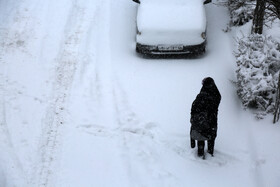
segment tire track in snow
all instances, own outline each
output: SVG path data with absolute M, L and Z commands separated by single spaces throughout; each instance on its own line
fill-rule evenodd
M 81 128 L 95 136 L 99 136 L 116 139 L 121 145 L 121 154 L 127 157 L 123 160 L 128 169 L 127 173 L 130 174 L 136 168 L 132 168 L 132 159 L 129 161 L 125 161 L 128 158 L 141 154 L 154 154 L 152 148 L 147 145 L 151 142 L 140 141 L 143 137 L 149 141 L 153 139 L 155 135 L 152 131 L 156 125 L 153 123 L 143 123 L 139 121 L 137 115 L 131 110 L 126 94 L 121 85 L 114 68 L 113 65 L 114 60 L 111 52 L 113 31 L 110 26 L 113 25 L 112 20 L 112 3 L 110 0 L 102 1 L 101 9 L 103 10 L 100 18 L 104 21 L 98 25 L 101 37 L 97 39 L 98 43 L 95 47 L 96 53 L 94 66 L 95 66 L 93 74 L 94 75 L 93 89 L 93 95 L 98 102 L 96 104 L 111 114 L 111 120 L 106 119 L 106 116 L 100 118 L 108 122 L 106 124 L 115 124 L 112 126 L 100 126 L 96 125 L 89 128 Z M 135 185 L 134 179 L 135 181 L 134 175 L 129 178 L 131 186 Z M 156 174 L 166 177 L 168 174 L 163 172 Z M 160 166 L 154 164 L 149 168 L 150 170 L 153 166 L 158 167 Z M 133 148 L 134 144 L 140 145 L 138 147 Z M 142 183 L 141 180 L 137 179 L 138 184 Z M 150 158 L 143 156 L 145 159 L 150 160 Z M 130 150 L 130 154 L 126 152 Z M 151 158 L 156 160 L 156 157 Z M 104 36 L 108 36 L 105 39 Z M 100 112 L 99 115 L 103 115 Z M 139 147 L 142 150 L 138 150 Z
M 74 1 L 65 26 L 64 35 L 65 36 L 61 44 L 61 49 L 58 54 L 56 59 L 57 65 L 55 72 L 55 78 L 53 86 L 53 93 L 52 100 L 43 123 L 43 139 L 41 143 L 41 163 L 39 167 L 38 172 L 39 177 L 37 182 L 39 186 L 49 186 L 50 181 L 50 177 L 52 173 L 54 159 L 56 159 L 57 148 L 59 143 L 60 129 L 64 124 L 67 117 L 67 100 L 69 96 L 78 61 L 79 51 L 78 46 L 80 42 L 82 34 L 82 28 L 84 21 L 84 8 L 79 5 L 77 0 Z
M 88 42 L 85 47 L 86 55 L 91 63 L 82 65 L 81 70 L 81 77 L 84 76 L 85 69 L 87 69 L 87 73 L 89 78 L 86 81 L 89 85 L 90 95 L 89 102 L 91 105 L 92 113 L 99 119 L 95 119 L 98 123 L 105 124 L 111 128 L 115 128 L 115 117 L 116 119 L 114 108 L 112 105 L 114 99 L 112 94 L 113 90 L 113 74 L 111 54 L 111 25 L 110 21 L 111 11 L 111 4 L 110 0 L 95 0 L 96 11 L 94 14 L 94 19 L 88 32 Z M 108 116 L 113 116 L 109 119 Z M 90 44 L 89 41 L 93 41 Z
M 27 177 L 24 172 L 23 168 L 19 160 L 15 151 L 12 143 L 11 138 L 7 124 L 6 117 L 6 104 L 5 97 L 6 93 L 5 92 L 6 86 L 4 82 L 4 78 L 2 70 L 5 69 L 4 62 L 3 64 L 2 57 L 2 51 L 0 51 L 0 64 L 2 68 L 1 67 L 0 76 L 0 135 L 0 147 L 2 152 L 0 156 L 0 161 L 5 161 L 4 164 L 0 163 L 0 186 L 26 186 L 27 184 Z
M 19 158 L 12 138 L 10 132 L 9 126 L 7 122 L 8 118 L 9 111 L 7 111 L 8 100 L 14 95 L 15 89 L 19 94 L 19 88 L 13 88 L 12 84 L 17 83 L 10 80 L 8 68 L 8 61 L 6 55 L 12 54 L 14 55 L 18 52 L 20 52 L 30 56 L 30 54 L 26 48 L 27 43 L 29 43 L 32 37 L 33 31 L 30 27 L 31 22 L 35 20 L 27 15 L 25 10 L 24 12 L 21 8 L 25 1 L 21 1 L 13 4 L 15 10 L 10 10 L 9 14 L 5 14 L 5 19 L 13 18 L 13 21 L 9 22 L 6 19 L 4 23 L 7 24 L 0 29 L 0 36 L 1 34 L 0 43 L 0 97 L 0 148 L 2 152 L 0 155 L 1 164 L 0 162 L 0 186 L 28 186 L 28 176 L 25 169 L 22 164 Z
M 125 165 L 129 179 L 130 186 L 175 186 L 178 182 L 177 178 L 173 176 L 171 171 L 168 170 L 161 161 L 161 151 L 166 149 L 167 147 L 162 140 L 162 132 L 157 123 L 141 121 L 130 105 L 127 93 L 124 88 L 121 81 L 118 78 L 116 70 L 113 65 L 111 77 L 112 80 L 113 102 L 117 123 L 117 128 L 112 130 L 105 129 L 101 129 L 100 135 L 112 136 L 118 140 L 122 154 L 123 164 Z M 112 15 L 110 19 L 112 26 L 114 19 L 113 15 L 118 15 L 117 12 L 112 12 Z M 118 37 L 112 30 L 109 36 Z M 98 129 L 93 133 L 98 134 Z M 114 56 L 112 56 L 112 63 L 114 60 Z M 115 59 L 120 59 L 117 55 Z M 112 9 L 112 10 L 118 11 L 118 9 Z M 112 42 L 110 46 L 113 46 Z
M 112 25 L 111 14 L 111 2 L 106 0 L 96 4 L 98 12 L 96 12 L 94 25 L 93 22 L 87 34 L 88 41 L 96 41 L 96 43 L 87 43 L 85 49 L 87 59 L 93 63 L 88 64 L 88 63 L 80 65 L 80 82 L 84 81 L 86 87 L 82 87 L 81 90 L 90 88 L 90 93 L 87 100 L 90 106 L 89 108 L 92 113 L 91 115 L 95 116 L 94 123 L 90 122 L 89 124 L 79 125 L 76 127 L 78 130 L 96 137 L 103 137 L 116 140 L 120 145 L 120 149 L 121 155 L 125 155 L 125 159 L 121 158 L 121 162 L 125 164 L 128 169 L 127 174 L 131 173 L 135 168 L 131 167 L 133 161 L 125 161 L 128 157 L 143 153 L 143 158 L 150 160 L 144 154 L 151 152 L 153 148 L 149 147 L 148 142 L 140 141 L 141 137 L 149 139 L 153 139 L 154 135 L 152 132 L 156 124 L 150 123 L 141 123 L 137 118 L 136 114 L 132 111 L 126 98 L 126 94 L 117 78 L 113 65 L 114 60 L 111 55 L 112 31 L 110 25 Z M 134 177 L 138 175 L 133 175 L 130 179 L 130 186 L 135 186 Z M 163 172 L 160 174 L 164 179 L 168 174 Z M 131 149 L 133 149 L 133 153 L 125 153 Z M 140 146 L 138 147 L 132 148 L 135 143 Z M 139 185 L 141 183 L 141 179 L 136 179 Z M 94 55 L 89 55 L 91 51 Z M 142 149 L 139 151 L 136 149 L 138 148 Z M 84 80 L 88 76 L 87 81 Z M 152 159 L 156 159 L 156 157 L 152 157 Z M 154 169 L 152 173 L 156 173 Z M 148 168 L 151 169 L 154 165 Z M 146 145 L 149 148 L 145 148 Z M 141 146 L 140 144 L 145 143 Z
M 127 99 L 127 95 L 125 91 L 119 81 L 117 77 L 115 77 L 114 86 L 114 96 L 115 108 L 117 115 L 118 124 L 119 126 L 116 132 L 120 136 L 120 140 L 122 145 L 123 153 L 123 160 L 128 170 L 130 176 L 130 180 L 131 186 L 151 186 L 155 185 L 166 186 L 172 186 L 178 184 L 178 180 L 164 165 L 161 161 L 161 153 L 162 149 L 166 149 L 167 147 L 161 139 L 162 133 L 163 133 L 156 123 L 150 122 L 144 122 L 140 120 L 135 112 L 131 108 L 129 103 Z
M 75 185 L 86 182 L 90 186 L 94 184 L 98 186 L 102 185 L 107 186 L 112 182 L 123 184 L 121 181 L 129 181 L 126 178 L 126 170 L 123 170 L 122 163 L 122 158 L 118 157 L 111 157 L 113 149 L 113 154 L 119 155 L 119 136 L 112 137 L 112 131 L 118 127 L 116 114 L 114 105 L 113 86 L 113 76 L 110 42 L 111 44 L 110 32 L 111 34 L 110 19 L 111 4 L 110 0 L 103 1 L 97 0 L 87 4 L 88 9 L 96 9 L 91 18 L 91 23 L 84 37 L 86 38 L 81 47 L 83 52 L 82 63 L 77 66 L 77 75 L 74 81 L 73 90 L 69 110 L 74 125 L 64 130 L 65 134 L 63 141 L 64 151 L 61 156 L 63 158 L 61 170 L 62 174 L 58 174 L 61 181 L 66 180 L 79 173 L 81 177 L 75 181 Z M 80 165 L 72 164 L 77 161 L 70 155 L 74 155 L 79 151 L 79 159 L 83 160 Z M 107 171 L 104 176 L 100 176 L 104 171 L 96 172 L 101 165 L 108 167 Z M 79 147 L 69 148 L 75 142 Z M 100 141 L 95 137 L 105 137 Z M 57 181 L 58 187 L 64 183 Z M 109 149 L 105 148 L 108 146 L 112 147 Z M 105 149 L 100 149 L 101 145 Z M 67 173 L 62 173 L 67 170 Z M 74 139 L 71 137 L 77 137 Z

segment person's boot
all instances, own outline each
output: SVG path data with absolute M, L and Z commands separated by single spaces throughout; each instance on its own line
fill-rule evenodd
M 207 152 L 213 157 L 214 156 L 213 152 L 214 151 L 210 149 L 209 148 Z
M 212 156 L 214 156 L 214 153 L 213 155 L 214 151 L 214 148 L 215 140 L 208 140 L 208 148 L 207 152 Z
M 204 141 L 198 141 L 198 153 L 197 151 L 198 157 L 203 157 L 201 158 L 205 159 L 204 150 Z
M 195 148 L 195 140 L 191 138 L 191 148 Z
M 197 153 L 198 157 L 202 157 L 200 158 L 205 159 L 205 156 L 204 151 L 198 151 L 198 155 Z

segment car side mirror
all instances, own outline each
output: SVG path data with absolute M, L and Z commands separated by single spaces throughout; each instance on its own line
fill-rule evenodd
M 207 4 L 213 1 L 211 0 L 205 0 L 204 3 L 205 4 Z
M 139 4 L 140 4 L 140 0 L 132 0 L 135 2 Z

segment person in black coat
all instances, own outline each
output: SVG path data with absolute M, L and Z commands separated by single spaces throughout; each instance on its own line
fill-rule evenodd
M 220 103 L 221 97 L 220 93 L 214 81 L 211 77 L 206 77 L 208 78 L 203 79 L 202 84 L 203 85 L 199 93 L 196 98 L 192 104 L 191 113 L 191 128 L 190 132 L 191 142 L 191 148 L 195 148 L 195 139 L 198 143 L 198 156 L 202 156 L 204 159 L 204 151 L 205 141 L 209 142 L 208 143 L 208 151 L 213 157 L 214 149 L 215 139 L 217 135 L 217 122 L 218 108 Z

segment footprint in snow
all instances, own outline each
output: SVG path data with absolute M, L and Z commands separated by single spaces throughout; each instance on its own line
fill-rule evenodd
M 115 134 L 109 131 L 111 130 L 109 130 L 104 127 L 99 125 L 90 124 L 86 124 L 84 125 L 80 125 L 76 127 L 82 132 L 92 135 L 99 137 L 109 137 L 114 135 Z

